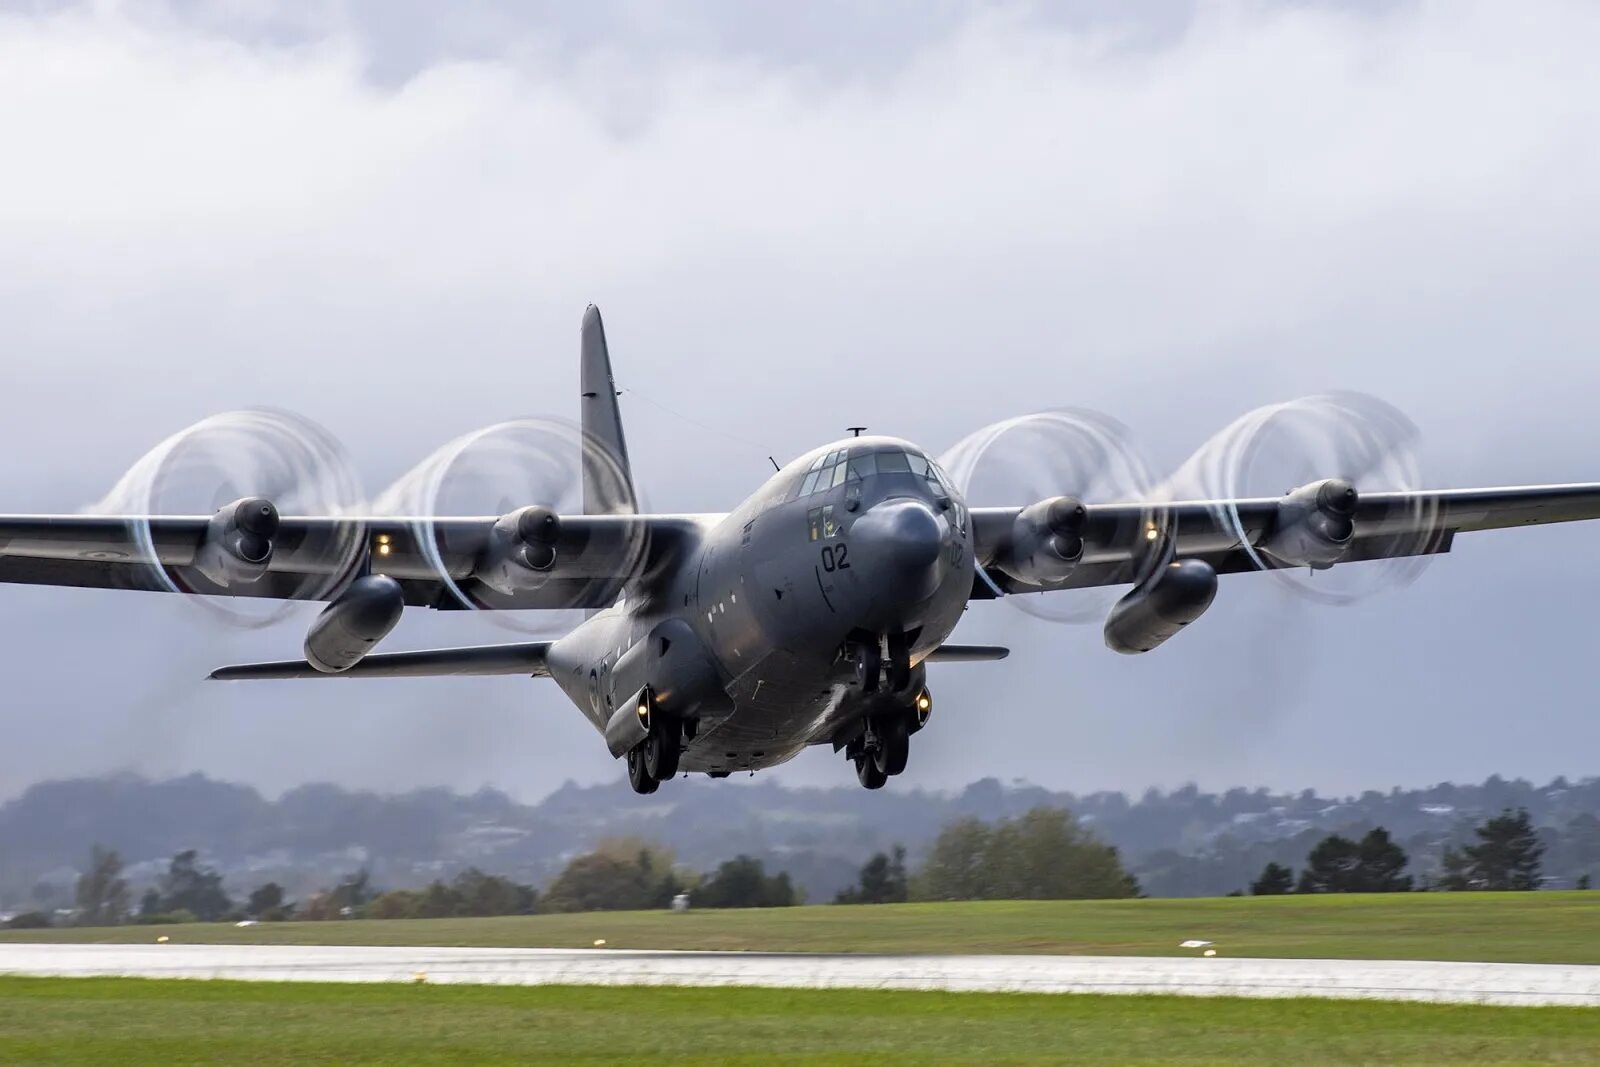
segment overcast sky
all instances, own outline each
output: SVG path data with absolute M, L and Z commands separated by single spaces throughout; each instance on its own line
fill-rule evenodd
M 612 3 L 22 3 L 0 3 L 0 509 L 68 512 L 100 498 L 137 455 L 214 410 L 269 404 L 305 413 L 339 435 L 374 490 L 451 437 L 511 415 L 575 415 L 577 328 L 585 303 L 604 308 L 637 475 L 658 510 L 727 510 L 782 460 L 862 423 L 942 449 L 982 423 L 1047 406 L 1093 407 L 1129 424 L 1159 470 L 1251 407 L 1328 389 L 1362 389 L 1396 404 L 1423 429 L 1427 480 L 1446 486 L 1599 479 L 1600 219 L 1600 9 L 1589 3 L 872 4 Z M 1206 619 L 1151 656 L 1124 659 L 1104 650 L 1098 626 L 1051 626 L 1000 604 L 974 606 L 957 637 L 1013 646 L 1006 664 L 933 667 L 938 719 L 916 742 L 907 786 L 951 787 L 988 774 L 1066 788 L 1256 784 L 1348 790 L 1460 778 L 1593 774 L 1600 722 L 1590 684 L 1600 578 L 1591 525 L 1471 535 L 1411 585 L 1346 609 L 1291 602 L 1269 579 L 1229 578 Z M 509 679 L 215 687 L 197 681 L 219 662 L 297 654 L 309 607 L 271 630 L 220 633 L 205 614 L 157 594 L 5 588 L 0 796 L 45 777 L 123 769 L 203 772 L 276 790 L 314 778 L 383 789 L 494 784 L 522 797 L 621 774 L 591 729 L 548 683 Z M 480 618 L 408 616 L 389 647 L 506 638 Z M 775 772 L 790 783 L 849 783 L 844 761 L 817 750 Z

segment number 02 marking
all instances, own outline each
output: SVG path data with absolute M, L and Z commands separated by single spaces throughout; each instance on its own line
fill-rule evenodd
M 821 549 L 821 564 L 824 571 L 831 573 L 837 570 L 851 569 L 847 557 L 847 544 L 840 544 L 836 546 L 826 546 Z

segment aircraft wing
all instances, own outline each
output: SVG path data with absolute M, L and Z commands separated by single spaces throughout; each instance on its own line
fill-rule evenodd
M 331 674 L 317 669 L 305 660 L 281 661 L 226 666 L 213 671 L 209 677 L 213 680 L 302 679 L 361 677 L 414 677 L 507 675 L 545 677 L 549 675 L 547 656 L 550 642 L 517 643 L 370 654 L 344 671 Z
M 408 604 L 444 609 L 473 607 L 488 609 L 595 608 L 612 604 L 627 581 L 650 575 L 697 534 L 706 520 L 693 515 L 559 516 L 553 565 L 509 591 L 486 580 L 483 569 L 495 546 L 497 517 L 422 520 L 387 517 L 281 517 L 271 538 L 270 559 L 248 580 L 216 580 L 216 567 L 205 564 L 218 530 L 213 516 L 142 517 L 138 516 L 0 515 L 0 583 L 145 590 L 282 599 L 328 600 L 340 590 L 348 578 L 367 569 L 399 580 Z
M 1059 580 L 1024 584 L 993 565 L 1003 554 L 1022 508 L 972 508 L 977 558 L 986 570 L 974 586 L 974 597 L 984 599 L 1003 593 L 1069 589 L 1122 584 L 1135 580 L 1152 542 L 1169 536 L 1175 559 L 1204 559 L 1221 574 L 1258 570 L 1247 544 L 1259 557 L 1287 516 L 1286 497 L 1087 505 L 1081 531 L 1085 549 L 1080 563 Z M 1405 492 L 1362 493 L 1353 511 L 1353 537 L 1337 563 L 1449 552 L 1456 534 L 1600 518 L 1600 483 L 1577 484 Z

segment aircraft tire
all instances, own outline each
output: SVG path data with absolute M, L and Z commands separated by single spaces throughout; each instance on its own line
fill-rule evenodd
M 643 795 L 655 793 L 660 783 L 647 772 L 643 743 L 629 750 L 626 757 L 629 784 L 636 793 Z
M 858 688 L 864 693 L 874 693 L 879 686 L 882 663 L 881 652 L 876 644 L 862 644 L 858 650 L 856 664 L 856 679 Z
M 676 735 L 676 723 L 658 722 L 657 726 L 640 746 L 643 750 L 645 772 L 657 782 L 672 779 L 677 773 L 681 752 L 681 746 Z
M 879 789 L 887 782 L 887 776 L 879 767 L 874 757 L 869 753 L 864 753 L 854 759 L 858 780 L 862 786 L 868 789 Z
M 879 727 L 879 743 L 872 756 L 879 770 L 887 777 L 900 774 L 906 769 L 909 752 L 909 736 L 908 725 L 902 717 L 896 716 L 883 720 Z
M 902 693 L 909 687 L 912 676 L 909 647 L 904 633 L 891 633 L 887 639 L 889 659 L 887 675 L 888 688 L 895 693 Z

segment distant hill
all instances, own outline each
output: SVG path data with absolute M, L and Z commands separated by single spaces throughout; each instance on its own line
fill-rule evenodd
M 992 820 L 1042 805 L 1065 806 L 1122 853 L 1150 895 L 1216 895 L 1244 887 L 1269 860 L 1297 866 L 1320 836 L 1383 825 L 1411 852 L 1413 872 L 1425 876 L 1435 868 L 1442 845 L 1469 839 L 1472 825 L 1506 807 L 1527 807 L 1547 841 L 1546 874 L 1568 886 L 1582 873 L 1600 879 L 1600 779 L 1542 784 L 1500 779 L 1341 798 L 1240 789 L 1208 794 L 1190 786 L 1169 792 L 1151 790 L 1134 800 L 1117 791 L 1078 795 L 985 778 L 953 793 L 791 788 L 772 782 L 679 781 L 651 798 L 633 795 L 624 782 L 586 788 L 569 783 L 536 804 L 522 804 L 493 789 L 467 795 L 436 788 L 385 796 L 318 782 L 293 789 L 274 802 L 250 788 L 194 775 L 162 781 L 123 775 L 39 783 L 0 807 L 0 909 L 49 904 L 52 894 L 66 893 L 94 842 L 120 850 L 136 888 L 154 879 L 175 851 L 196 847 L 237 893 L 274 879 L 301 895 L 365 865 L 384 888 L 414 886 L 470 865 L 542 885 L 572 856 L 607 836 L 638 833 L 672 847 L 679 861 L 703 871 L 742 852 L 788 872 L 811 900 L 830 900 L 873 852 L 904 843 L 914 863 L 944 823 L 960 815 Z

